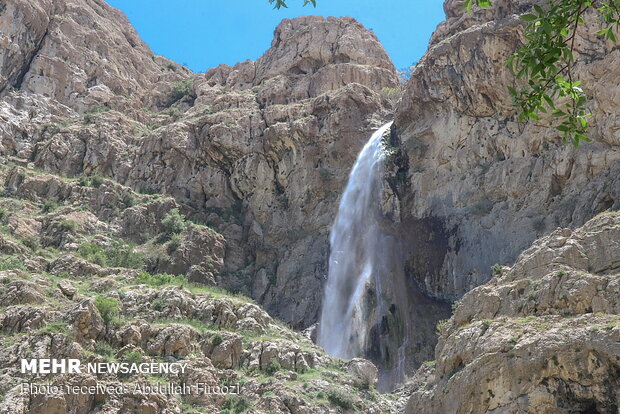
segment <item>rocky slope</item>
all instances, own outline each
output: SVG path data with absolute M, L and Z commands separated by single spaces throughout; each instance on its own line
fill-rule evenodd
M 120 13 L 101 1 L 82 0 L 10 0 L 0 16 L 2 43 L 11 46 L 0 50 L 1 69 L 0 140 L 2 154 L 33 162 L 37 168 L 66 176 L 101 174 L 142 192 L 169 194 L 183 205 L 184 213 L 217 229 L 225 238 L 225 266 L 213 276 L 219 285 L 255 298 L 271 313 L 301 329 L 316 321 L 326 272 L 327 236 L 344 182 L 356 154 L 373 130 L 388 118 L 401 87 L 395 69 L 376 37 L 352 19 L 309 17 L 283 21 L 276 30 L 272 47 L 257 62 L 247 61 L 232 67 L 222 65 L 203 74 L 194 74 L 165 59 L 153 55 Z
M 602 213 L 574 231 L 563 227 L 538 240 L 522 254 L 511 268 L 497 268 L 494 278 L 490 282 L 467 293 L 459 303 L 452 318 L 440 325 L 441 336 L 436 349 L 436 360 L 422 365 L 413 381 L 415 390 L 405 412 L 418 414 L 431 413 L 617 413 L 620 402 L 620 292 L 620 213 Z
M 307 338 L 278 322 L 252 301 L 217 288 L 189 282 L 185 276 L 217 273 L 224 263 L 224 237 L 206 226 L 184 221 L 178 212 L 178 204 L 170 197 L 137 194 L 127 187 L 101 177 L 68 179 L 5 162 L 0 165 L 0 180 L 4 183 L 0 205 L 0 348 L 0 413 L 185 413 L 209 412 L 232 413 L 334 413 L 355 410 L 372 413 L 392 412 L 394 402 L 376 393 L 377 367 L 361 359 L 346 362 L 329 357 Z M 94 374 L 37 375 L 20 373 L 20 358 L 78 358 L 83 364 L 101 362 L 175 362 L 187 364 L 185 372 L 177 374 Z M 233 393 L 195 391 L 183 396 L 139 392 L 57 393 L 21 393 L 21 383 L 64 385 L 166 385 L 238 387 Z

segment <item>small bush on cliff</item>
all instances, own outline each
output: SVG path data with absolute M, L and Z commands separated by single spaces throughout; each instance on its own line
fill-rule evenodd
M 192 95 L 193 79 L 188 79 L 175 82 L 170 95 L 169 104 L 170 105 L 173 103 L 178 101 L 188 95 Z
M 346 393 L 342 391 L 333 389 L 327 392 L 327 399 L 333 404 L 346 410 L 353 410 L 356 408 L 355 401 L 351 395 Z
M 188 283 L 187 279 L 182 275 L 175 275 L 162 273 L 158 274 L 150 274 L 146 272 L 142 272 L 134 281 L 135 284 L 145 284 L 154 287 L 159 287 L 167 285 L 177 285 L 182 287 Z
M 62 231 L 69 232 L 74 232 L 77 228 L 77 224 L 75 221 L 66 219 L 68 220 L 63 220 L 59 223 L 59 227 Z
M 176 234 L 183 232 L 187 228 L 187 224 L 184 217 L 180 213 L 178 207 L 170 211 L 162 220 L 162 224 L 165 230 L 166 234 L 170 236 Z
M 108 325 L 120 312 L 120 306 L 118 302 L 115 298 L 101 296 L 97 296 L 94 303 L 106 325 Z
M 110 245 L 105 248 L 96 244 L 89 242 L 84 243 L 80 245 L 77 252 L 79 256 L 91 262 L 104 267 L 118 267 L 138 269 L 144 267 L 145 259 L 143 254 L 135 251 L 133 246 L 124 243 L 120 241 L 112 241 Z
M 43 213 L 47 213 L 55 210 L 59 208 L 59 204 L 57 200 L 55 199 L 56 198 L 46 199 L 43 205 L 42 210 Z
M 95 175 L 82 175 L 78 180 L 78 182 L 81 186 L 86 187 L 91 187 L 96 188 L 100 187 L 103 183 L 105 179 L 104 177 L 98 174 L 93 174 Z
M 242 413 L 246 411 L 250 408 L 250 401 L 245 397 L 240 395 L 232 394 L 227 396 L 222 407 L 221 414 L 238 414 Z
M 26 270 L 23 260 L 19 257 L 15 256 L 9 256 L 4 259 L 0 260 L 0 271 L 11 270 Z

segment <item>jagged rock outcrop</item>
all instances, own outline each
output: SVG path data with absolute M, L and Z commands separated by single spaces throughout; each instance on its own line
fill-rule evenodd
M 468 17 L 461 7 L 463 2 L 448 0 L 445 5 L 448 20 L 440 25 L 431 42 L 430 49 L 417 65 L 398 108 L 393 130 L 402 151 L 407 154 L 408 170 L 398 193 L 401 231 L 409 247 L 408 272 L 426 292 L 435 297 L 453 301 L 472 288 L 490 279 L 492 264 L 509 264 L 537 237 L 559 226 L 577 227 L 601 211 L 620 208 L 620 122 L 618 85 L 620 54 L 617 43 L 606 41 L 595 33 L 602 27 L 595 12 L 585 15 L 586 25 L 580 26 L 575 44 L 577 60 L 576 74 L 584 83 L 584 89 L 591 100 L 593 141 L 578 148 L 562 144 L 557 132 L 544 123 L 519 123 L 507 89 L 516 82 L 504 62 L 521 44 L 522 23 L 517 15 L 531 7 L 532 1 L 495 1 L 489 10 L 476 10 Z
M 453 316 L 441 328 L 441 336 L 435 352 L 436 360 L 420 369 L 414 379 L 415 389 L 407 408 L 407 413 L 573 413 L 577 412 L 616 413 L 620 404 L 617 386 L 620 381 L 620 247 L 620 216 L 616 213 L 603 213 L 576 230 L 561 228 L 536 241 L 532 247 L 523 252 L 512 268 L 497 269 L 497 275 L 488 283 L 474 289 L 464 296 Z

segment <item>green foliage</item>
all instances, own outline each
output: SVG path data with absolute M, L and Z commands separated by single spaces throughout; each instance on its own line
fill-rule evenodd
M 510 93 L 521 112 L 518 118 L 522 121 L 531 120 L 540 121 L 540 113 L 551 113 L 553 119 L 552 123 L 560 133 L 564 143 L 571 142 L 577 147 L 581 141 L 591 141 L 587 136 L 589 126 L 588 119 L 591 115 L 586 107 L 587 97 L 579 80 L 575 79 L 573 69 L 575 62 L 574 49 L 577 30 L 579 25 L 584 24 L 583 15 L 589 9 L 595 8 L 607 26 L 599 34 L 615 42 L 615 33 L 620 23 L 620 0 L 551 0 L 543 7 L 535 4 L 533 12 L 522 15 L 521 19 L 527 23 L 524 34 L 526 41 L 523 47 L 507 60 L 507 64 L 516 77 L 527 81 L 527 86 L 519 89 L 509 88 Z M 466 0 L 464 6 L 470 13 L 474 2 L 484 9 L 492 4 L 490 0 Z
M 238 414 L 246 412 L 250 407 L 250 401 L 246 397 L 239 395 L 233 394 L 229 394 L 226 398 L 221 408 L 222 408 L 221 413 L 224 414 Z
M 104 181 L 104 177 L 98 174 L 95 174 L 91 175 L 81 175 L 78 181 L 81 186 L 98 188 Z
M 166 233 L 169 235 L 177 234 L 183 232 L 187 228 L 187 224 L 184 217 L 180 213 L 178 208 L 174 208 L 162 219 L 162 224 L 164 228 Z
M 173 103 L 178 101 L 184 97 L 192 93 L 193 83 L 193 79 L 187 79 L 175 82 L 172 89 L 169 102 Z
M 26 270 L 26 268 L 23 261 L 24 260 L 17 256 L 8 256 L 0 261 L 0 271 L 13 270 Z
M 279 9 L 283 7 L 285 8 L 289 7 L 286 4 L 286 0 L 269 0 L 270 3 L 276 3 L 274 7 L 274 8 Z M 315 7 L 316 7 L 316 0 L 304 0 L 304 6 L 311 4 Z
M 42 211 L 43 213 L 47 213 L 55 210 L 59 208 L 59 204 L 57 199 L 53 198 L 52 198 L 45 200 L 43 204 Z
M 0 221 L 4 220 L 8 215 L 8 210 L 4 208 L 0 208 Z
M 22 238 L 21 243 L 28 248 L 33 251 L 37 251 L 39 247 L 39 242 L 37 238 L 32 236 Z
M 111 345 L 106 342 L 102 341 L 98 341 L 95 345 L 95 353 L 102 356 L 113 356 L 115 351 L 114 352 L 114 348 Z
M 95 104 L 95 105 L 90 106 L 86 112 L 86 113 L 90 114 L 94 114 L 103 113 L 110 111 L 110 108 L 106 106 L 102 105 Z
M 447 319 L 445 320 L 440 320 L 436 325 L 436 331 L 437 335 L 441 335 L 445 326 L 447 326 L 446 325 L 448 321 Z
M 340 390 L 334 389 L 330 389 L 327 393 L 327 398 L 329 402 L 337 406 L 346 410 L 355 410 L 356 406 L 355 405 L 355 401 L 351 395 Z
M 269 375 L 274 375 L 274 374 L 282 369 L 281 365 L 277 360 L 273 359 L 269 362 L 269 363 L 267 367 L 265 368 L 265 372 Z
M 141 272 L 138 276 L 134 281 L 135 284 L 145 284 L 154 287 L 159 287 L 167 285 L 177 285 L 182 287 L 188 284 L 188 282 L 184 275 L 175 275 L 162 273 L 158 274 L 152 274 L 145 272 Z
M 491 268 L 493 275 L 497 276 L 501 276 L 502 274 L 502 267 L 501 265 L 496 263 Z
M 108 325 L 120 312 L 120 306 L 118 301 L 114 298 L 101 296 L 97 296 L 94 303 L 104 321 Z
M 162 298 L 156 298 L 152 303 L 152 308 L 156 311 L 160 312 L 160 311 L 164 310 L 166 301 Z
M 91 262 L 104 267 L 118 267 L 138 269 L 144 267 L 145 259 L 143 253 L 135 252 L 133 246 L 120 241 L 114 240 L 105 248 L 96 244 L 89 242 L 84 243 L 80 245 L 77 252 L 79 256 Z
M 167 246 L 167 250 L 168 254 L 172 254 L 173 253 L 177 250 L 180 245 L 181 241 L 181 237 L 177 234 L 173 234 L 170 238 L 170 239 Z
M 61 321 L 55 321 L 47 324 L 45 326 L 42 330 L 43 332 L 52 333 L 66 333 L 69 331 L 67 322 Z
M 74 232 L 77 228 L 77 224 L 76 222 L 72 220 L 66 219 L 67 220 L 63 220 L 59 223 L 59 227 L 62 231 L 69 232 L 67 231 Z
M 217 334 L 213 337 L 213 339 L 212 343 L 214 347 L 216 347 L 220 345 L 223 341 L 223 339 L 221 335 Z

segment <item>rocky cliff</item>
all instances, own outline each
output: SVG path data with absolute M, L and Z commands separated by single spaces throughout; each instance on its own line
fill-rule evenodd
M 601 211 L 620 208 L 620 98 L 617 80 L 620 76 L 620 50 L 617 43 L 606 41 L 596 33 L 602 26 L 595 13 L 585 15 L 586 25 L 580 26 L 576 40 L 578 77 L 583 80 L 593 114 L 591 136 L 594 141 L 576 149 L 562 144 L 557 132 L 542 122 L 519 123 L 506 87 L 514 85 L 514 79 L 504 62 L 521 44 L 522 23 L 517 15 L 531 8 L 532 1 L 495 1 L 489 10 L 476 10 L 470 17 L 461 8 L 462 2 L 448 0 L 445 4 L 447 18 L 434 33 L 428 52 L 416 66 L 397 111 L 393 134 L 408 162 L 400 162 L 405 177 L 396 191 L 399 197 L 398 213 L 406 249 L 409 248 L 408 271 L 425 292 L 435 297 L 453 301 L 472 288 L 490 279 L 492 264 L 510 264 L 536 238 L 560 226 L 577 227 Z
M 405 412 L 418 414 L 431 413 L 616 413 L 620 404 L 618 389 L 620 378 L 620 275 L 620 215 L 615 212 L 601 214 L 574 231 L 567 228 L 561 228 L 538 240 L 520 255 L 513 267 L 496 268 L 496 274 L 490 282 L 467 293 L 459 303 L 452 318 L 439 326 L 441 334 L 434 361 L 427 362 L 419 369 L 413 381 L 415 391 Z
M 395 69 L 376 37 L 352 19 L 310 17 L 283 21 L 275 31 L 272 47 L 256 62 L 247 61 L 232 67 L 224 65 L 198 75 L 151 53 L 120 13 L 99 1 L 69 0 L 40 2 L 9 1 L 1 16 L 2 42 L 10 46 L 0 50 L 2 104 L 0 134 L 2 154 L 33 162 L 36 168 L 68 176 L 101 174 L 144 193 L 171 194 L 182 206 L 183 213 L 218 230 L 225 237 L 225 258 L 222 270 L 202 279 L 258 299 L 271 313 L 301 329 L 317 320 L 328 253 L 327 236 L 344 182 L 356 154 L 375 127 L 390 117 L 394 97 L 401 88 Z

